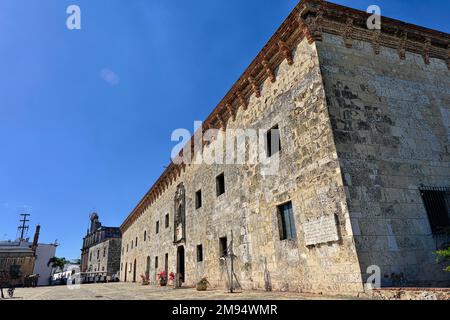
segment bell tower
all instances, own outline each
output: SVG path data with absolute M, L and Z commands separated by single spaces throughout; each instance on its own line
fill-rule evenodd
M 91 224 L 90 229 L 90 233 L 92 233 L 96 230 L 101 227 L 101 223 L 100 223 L 98 214 L 96 212 L 92 212 L 90 216 Z

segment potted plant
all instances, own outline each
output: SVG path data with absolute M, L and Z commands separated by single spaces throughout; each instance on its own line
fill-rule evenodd
M 175 274 L 172 272 L 170 272 L 169 276 L 169 280 L 173 285 L 173 282 L 175 278 Z
M 165 271 L 161 271 L 158 275 L 159 280 L 160 284 L 160 286 L 166 286 L 167 284 L 167 278 L 166 273 Z
M 207 279 L 207 277 L 204 277 L 197 283 L 196 287 L 197 291 L 207 291 L 207 286 L 208 288 L 209 283 Z
M 146 275 L 142 274 L 140 276 L 142 280 L 142 285 L 146 286 L 150 284 L 149 279 Z

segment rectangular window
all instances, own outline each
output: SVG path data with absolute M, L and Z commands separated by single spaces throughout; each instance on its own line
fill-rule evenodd
M 104 248 L 103 251 L 103 258 L 107 257 L 106 256 L 106 248 Z
M 138 245 L 138 237 L 136 237 L 135 243 L 135 247 L 139 246 Z
M 202 262 L 203 260 L 203 246 L 201 245 L 197 245 L 197 262 Z
M 168 253 L 166 253 L 165 256 L 165 261 L 164 270 L 166 273 L 166 278 L 168 275 L 167 276 L 168 270 Z
M 155 269 L 159 268 L 158 267 L 158 257 L 155 257 Z
M 280 240 L 296 239 L 296 231 L 294 218 L 293 213 L 292 202 L 288 202 L 288 203 L 278 206 L 278 217 L 280 236 Z
M 223 237 L 219 239 L 219 244 L 220 256 L 222 257 L 227 256 L 227 251 L 228 253 L 227 246 L 227 237 Z
M 450 228 L 450 188 L 440 188 L 424 187 L 420 189 L 421 195 L 423 200 L 430 224 L 431 228 L 433 234 L 439 234 L 444 233 L 446 229 Z
M 266 134 L 266 153 L 269 158 L 281 151 L 281 146 L 280 131 L 278 125 L 276 125 L 270 129 Z
M 223 173 L 216 177 L 216 187 L 217 197 L 218 197 L 225 193 L 225 182 L 224 173 Z
M 159 221 L 157 221 L 156 224 L 156 234 L 160 233 L 159 232 Z
M 202 195 L 201 190 L 198 190 L 195 195 L 195 208 L 198 209 L 202 207 Z
M 97 250 L 97 259 L 99 259 L 100 255 L 100 250 Z
M 170 224 L 169 219 L 169 214 L 166 214 L 165 219 L 165 228 L 169 228 L 169 222 Z

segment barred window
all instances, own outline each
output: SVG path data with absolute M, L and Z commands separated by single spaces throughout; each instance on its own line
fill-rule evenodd
M 443 233 L 450 228 L 450 188 L 422 187 L 420 189 L 421 194 L 428 217 L 430 223 L 431 229 L 433 234 L 439 234 Z
M 276 125 L 270 129 L 266 134 L 266 153 L 268 158 L 269 158 L 281 151 L 281 143 L 279 126 L 277 125 Z
M 288 202 L 288 203 L 278 206 L 278 217 L 280 236 L 280 240 L 296 239 L 296 231 L 294 217 L 293 215 L 292 202 Z

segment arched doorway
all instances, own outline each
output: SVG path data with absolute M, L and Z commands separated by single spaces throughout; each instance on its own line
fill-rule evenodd
M 150 277 L 150 266 L 151 260 L 149 255 L 147 258 L 146 265 L 146 269 L 145 274 L 147 279 L 151 278 Z
M 136 263 L 137 265 L 136 259 L 134 260 L 133 269 L 133 282 L 136 282 L 136 267 L 137 269 Z
M 179 246 L 177 249 L 177 274 L 181 275 L 180 276 L 181 283 L 184 283 L 185 281 L 185 253 L 184 246 Z
M 125 263 L 125 269 L 124 278 L 124 282 L 127 282 L 128 266 L 128 263 Z

